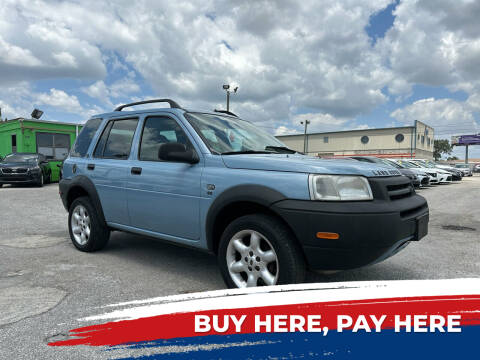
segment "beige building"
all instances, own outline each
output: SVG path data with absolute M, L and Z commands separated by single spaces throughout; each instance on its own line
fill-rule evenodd
M 419 121 L 415 121 L 414 126 L 370 129 L 344 131 L 307 134 L 306 139 L 303 134 L 277 136 L 277 138 L 289 147 L 300 152 L 304 152 L 304 138 L 306 141 L 306 154 L 324 157 L 345 157 L 357 155 L 368 155 L 384 157 L 402 157 L 433 158 L 434 129 L 431 127 Z

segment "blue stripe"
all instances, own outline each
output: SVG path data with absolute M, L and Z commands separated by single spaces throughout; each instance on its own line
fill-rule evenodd
M 275 358 L 292 359 L 325 358 L 338 360 L 343 359 L 404 359 L 479 359 L 479 353 L 478 342 L 480 338 L 480 326 L 468 326 L 462 328 L 462 333 L 396 333 L 392 330 L 384 330 L 380 333 L 349 332 L 339 333 L 331 330 L 326 337 L 318 333 L 284 333 L 219 335 L 190 338 L 184 338 L 132 344 L 127 347 L 133 349 L 149 348 L 171 346 L 193 346 L 213 344 L 226 344 L 248 342 L 252 343 L 261 341 L 265 343 L 255 345 L 235 346 L 217 349 L 207 350 L 196 349 L 188 352 L 159 354 L 127 358 L 122 360 L 133 359 L 139 360 L 166 359 L 270 359 Z

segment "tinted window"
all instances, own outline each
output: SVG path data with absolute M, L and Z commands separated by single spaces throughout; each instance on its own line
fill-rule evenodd
M 88 150 L 90 144 L 99 126 L 102 121 L 102 119 L 95 118 L 97 119 L 92 119 L 88 120 L 78 136 L 74 146 L 70 154 L 71 156 L 78 157 L 84 157 Z
M 106 158 L 127 159 L 129 155 L 133 138 L 138 121 L 138 119 L 127 119 L 121 120 L 112 121 L 110 126 L 104 132 L 94 153 L 100 156 Z M 102 143 L 105 135 L 105 147 Z M 102 152 L 102 146 L 104 151 Z
M 102 157 L 106 142 L 111 128 L 113 124 L 113 121 L 109 121 L 103 131 L 101 136 L 96 146 L 95 150 L 93 154 L 94 157 Z
M 174 142 L 184 144 L 188 149 L 192 149 L 192 146 L 185 133 L 175 120 L 167 117 L 150 117 L 146 119 L 143 131 L 140 149 L 139 159 L 146 161 L 159 161 L 158 155 L 160 146 L 165 143 Z

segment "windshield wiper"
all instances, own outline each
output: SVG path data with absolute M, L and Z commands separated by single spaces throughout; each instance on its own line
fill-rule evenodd
M 270 151 L 264 151 L 258 150 L 260 151 L 254 150 L 246 150 L 242 151 L 234 151 L 224 152 L 220 154 L 222 155 L 226 155 L 243 154 L 272 154 L 272 152 Z
M 267 146 L 266 145 L 265 150 L 272 150 L 278 152 L 285 153 L 289 153 L 293 154 L 298 152 L 294 150 L 287 147 L 279 146 Z

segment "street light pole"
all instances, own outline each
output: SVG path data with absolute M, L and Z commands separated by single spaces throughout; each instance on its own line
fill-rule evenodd
M 308 147 L 307 144 L 307 128 L 309 123 L 310 125 L 310 121 L 308 120 L 307 120 L 299 122 L 304 125 L 304 153 L 307 154 Z
M 229 84 L 225 84 L 224 83 L 223 88 L 226 92 L 226 106 L 228 112 L 229 110 L 230 97 L 231 89 L 230 91 L 230 86 Z M 236 86 L 233 90 L 234 93 L 236 93 L 238 89 L 238 86 Z

